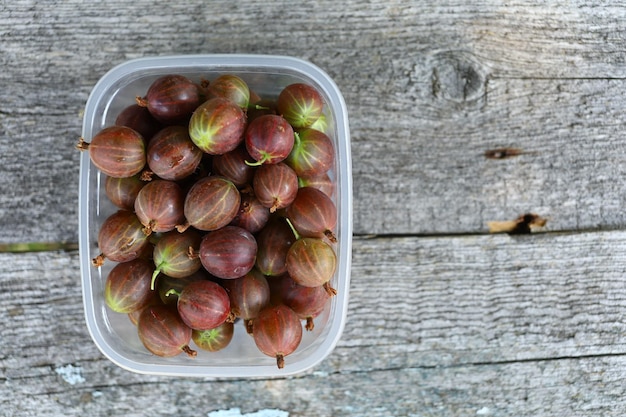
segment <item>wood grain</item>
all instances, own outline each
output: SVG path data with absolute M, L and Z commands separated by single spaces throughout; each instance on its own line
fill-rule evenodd
M 171 379 L 127 376 L 104 361 L 78 362 L 76 368 L 85 381 L 70 385 L 50 367 L 49 375 L 37 377 L 39 385 L 12 380 L 4 385 L 12 389 L 13 402 L 3 401 L 4 410 L 11 415 L 46 417 L 51 416 L 124 416 L 137 417 L 147 415 L 207 416 L 212 412 L 239 408 L 243 416 L 264 410 L 282 410 L 290 417 L 323 416 L 425 416 L 462 417 L 471 415 L 504 416 L 551 416 L 565 414 L 575 417 L 585 417 L 590 415 L 621 416 L 625 413 L 623 377 L 624 357 L 599 358 L 433 368 L 413 368 L 364 373 L 340 373 L 311 375 L 303 377 L 265 381 L 209 381 L 193 379 Z
M 383 132 L 386 138 L 378 140 L 361 130 L 353 131 L 353 162 L 355 181 L 355 228 L 358 232 L 389 233 L 473 233 L 487 231 L 487 221 L 512 220 L 531 211 L 549 219 L 545 230 L 572 230 L 622 227 L 625 222 L 621 209 L 624 199 L 624 150 L 618 121 L 624 99 L 619 92 L 622 81 L 592 80 L 561 82 L 538 80 L 491 80 L 485 97 L 468 104 L 462 114 L 447 116 L 438 99 L 406 99 L 405 107 L 416 104 L 412 120 L 421 119 L 420 127 L 409 119 L 401 120 L 390 111 L 371 125 L 371 129 L 387 120 L 396 121 Z M 502 160 L 485 159 L 486 150 L 510 147 L 522 150 L 520 155 Z M 377 162 L 367 162 L 375 154 Z M 402 108 L 402 100 L 395 101 Z
M 67 402 L 69 415 L 83 406 L 101 416 L 111 411 L 131 414 L 137 403 L 122 400 L 136 396 L 148 403 L 163 407 L 164 413 L 184 410 L 182 397 L 202 405 L 200 391 L 210 390 L 217 400 L 214 407 L 240 406 L 245 409 L 278 407 L 300 416 L 315 410 L 323 415 L 405 415 L 429 411 L 437 415 L 459 415 L 486 407 L 504 415 L 515 409 L 516 415 L 532 415 L 539 410 L 556 410 L 557 405 L 575 414 L 579 406 L 594 407 L 590 391 L 599 394 L 597 383 L 606 383 L 610 391 L 624 392 L 619 380 L 625 355 L 623 312 L 626 302 L 622 276 L 625 232 L 612 231 L 591 233 L 551 234 L 515 237 L 500 235 L 456 237 L 355 239 L 350 304 L 345 331 L 336 349 L 319 366 L 301 376 L 284 380 L 211 382 L 144 376 L 126 372 L 103 358 L 88 335 L 83 316 L 77 252 L 52 252 L 0 255 L 0 263 L 11 266 L 0 278 L 0 289 L 12 293 L 0 301 L 0 321 L 5 329 L 0 344 L 0 375 L 6 391 L 30 401 L 29 413 L 57 397 Z M 79 376 L 85 380 L 70 388 L 57 371 L 68 365 L 79 367 Z M 498 402 L 534 396 L 528 408 Z M 365 406 L 356 393 L 380 387 Z M 284 389 L 287 393 L 272 400 L 262 400 L 270 391 L 276 394 Z M 611 401 L 615 413 L 626 405 L 618 398 Z M 122 398 L 120 406 L 108 404 L 102 398 Z M 595 375 L 607 363 L 617 367 Z M 555 405 L 550 395 L 565 395 Z M 319 400 L 304 396 L 306 390 L 315 393 Z M 540 391 L 539 386 L 552 387 L 552 393 Z M 13 401 L 2 406 L 16 411 Z
M 216 2 L 209 12 L 201 3 L 171 4 L 167 2 L 101 2 L 95 4 L 74 0 L 43 10 L 43 4 L 30 1 L 15 2 L 3 12 L 0 82 L 7 87 L 0 90 L 0 220 L 11 227 L 0 230 L 0 242 L 76 241 L 77 218 L 78 154 L 73 148 L 81 132 L 81 111 L 93 85 L 109 68 L 130 58 L 160 54 L 233 52 L 289 54 L 311 60 L 330 73 L 344 94 L 349 108 L 353 144 L 355 216 L 355 233 L 473 233 L 486 231 L 485 221 L 511 219 L 531 209 L 550 217 L 549 230 L 566 230 L 621 227 L 625 221 L 622 206 L 624 191 L 620 119 L 623 100 L 624 52 L 613 28 L 625 11 L 618 3 L 594 8 L 578 2 L 566 7 L 512 3 L 505 7 L 486 1 L 467 7 L 454 2 L 428 6 L 419 2 L 378 4 L 322 2 L 295 9 L 282 2 L 264 3 L 251 1 L 234 6 L 227 2 Z M 488 149 L 510 145 L 532 152 L 506 161 L 485 161 L 482 155 Z

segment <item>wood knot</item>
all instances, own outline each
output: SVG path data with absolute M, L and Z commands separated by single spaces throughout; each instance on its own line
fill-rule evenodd
M 431 69 L 431 89 L 432 95 L 436 98 L 440 98 L 459 103 L 464 103 L 474 101 L 485 97 L 488 80 L 488 74 L 486 69 L 477 59 L 473 54 L 465 51 L 443 51 L 435 54 L 432 58 Z

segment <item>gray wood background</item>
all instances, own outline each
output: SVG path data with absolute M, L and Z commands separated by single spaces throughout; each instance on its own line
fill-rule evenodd
M 622 416 L 626 414 L 626 287 L 624 283 L 626 239 L 626 153 L 623 108 L 626 101 L 626 3 L 619 1 L 363 1 L 168 1 L 0 0 L 0 307 L 0 416 L 141 416 L 145 415 L 234 416 Z M 135 57 L 194 53 L 267 53 L 301 57 L 318 65 L 332 76 L 347 100 L 352 138 L 354 197 L 353 267 L 348 319 L 344 335 L 333 353 L 310 373 L 276 380 L 209 380 L 144 376 L 124 371 L 104 358 L 90 339 L 84 322 L 77 248 L 78 153 L 73 148 L 81 131 L 82 111 L 91 88 L 110 67 Z M 512 220 L 525 213 L 535 213 L 549 220 L 546 226 L 528 235 L 488 234 L 488 222 Z M 504 159 L 487 159 L 484 153 L 497 148 L 517 148 L 522 154 Z

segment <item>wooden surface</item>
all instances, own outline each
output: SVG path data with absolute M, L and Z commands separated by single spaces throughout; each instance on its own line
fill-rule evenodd
M 626 414 L 626 288 L 624 275 L 626 243 L 626 153 L 623 108 L 626 101 L 626 39 L 623 33 L 625 2 L 545 2 L 365 1 L 272 2 L 256 1 L 48 1 L 0 1 L 0 290 L 0 416 L 123 416 L 168 415 L 222 417 L 241 416 L 622 416 Z M 137 375 L 119 368 L 100 353 L 89 336 L 83 316 L 77 244 L 78 154 L 73 147 L 81 131 L 81 115 L 89 92 L 100 77 L 114 65 L 144 55 L 219 53 L 277 53 L 308 59 L 329 73 L 344 95 L 349 111 L 352 140 L 354 195 L 353 269 L 347 326 L 337 348 L 320 365 L 303 375 L 275 380 L 204 380 Z M 512 220 L 525 213 L 535 213 L 549 220 L 544 228 L 527 235 L 488 234 L 488 222 Z M 502 148 L 518 149 L 521 154 L 503 159 L 485 158 L 485 152 Z

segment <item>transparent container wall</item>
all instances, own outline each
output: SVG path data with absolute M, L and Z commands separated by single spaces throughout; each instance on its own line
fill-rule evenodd
M 228 348 L 218 352 L 207 352 L 190 345 L 199 352 L 197 358 L 190 358 L 183 354 L 170 358 L 161 358 L 149 353 L 140 342 L 135 327 L 126 315 L 113 312 L 105 306 L 103 294 L 105 280 L 114 263 L 109 261 L 99 268 L 91 266 L 91 259 L 98 255 L 97 235 L 104 220 L 117 210 L 108 200 L 104 191 L 104 177 L 91 163 L 87 152 L 83 153 L 81 160 L 79 204 L 79 233 L 84 304 L 87 324 L 95 343 L 106 356 L 121 367 L 141 373 L 211 377 L 262 377 L 283 376 L 300 372 L 313 366 L 329 354 L 339 339 L 345 322 L 348 299 L 352 232 L 351 172 L 348 125 L 344 101 L 334 83 L 316 67 L 303 61 L 287 57 L 230 55 L 147 58 L 131 61 L 115 68 L 105 75 L 94 88 L 86 106 L 83 129 L 83 137 L 87 143 L 102 128 L 113 125 L 119 112 L 134 102 L 137 96 L 143 97 L 151 83 L 160 76 L 168 74 L 182 74 L 199 83 L 203 79 L 211 80 L 222 74 L 235 74 L 244 79 L 252 90 L 262 98 L 274 99 L 283 88 L 291 83 L 302 82 L 314 86 L 323 94 L 326 103 L 325 112 L 329 129 L 327 133 L 334 143 L 336 152 L 335 165 L 330 173 L 336 181 L 334 201 L 338 209 L 337 244 L 338 269 L 330 284 L 339 291 L 324 312 L 315 319 L 314 331 L 304 331 L 302 342 L 297 351 L 286 357 L 284 369 L 277 369 L 276 360 L 261 353 L 240 323 L 236 323 L 234 338 Z

